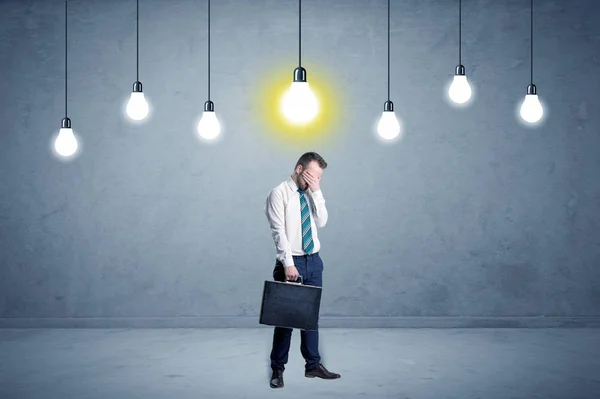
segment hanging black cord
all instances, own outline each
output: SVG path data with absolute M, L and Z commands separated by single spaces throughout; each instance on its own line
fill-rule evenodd
M 299 67 L 301 67 L 301 0 L 299 0 L 299 40 Z
M 136 81 L 139 81 L 139 0 L 137 0 L 136 21 L 136 73 Z
M 462 65 L 461 59 L 462 41 L 462 28 L 461 24 L 462 20 L 462 0 L 459 0 L 459 65 Z
M 388 0 L 388 101 L 390 101 L 390 0 Z
M 67 1 L 65 0 L 65 118 L 69 117 L 68 116 L 67 103 Z
M 533 84 L 533 0 L 531 0 L 531 4 L 530 8 L 531 18 L 530 29 L 531 27 L 530 38 L 531 42 L 530 49 L 531 52 L 530 57 L 530 68 L 531 68 L 530 72 L 531 84 Z
M 210 19 L 211 21 L 210 14 L 210 0 L 208 0 L 208 101 L 210 101 Z

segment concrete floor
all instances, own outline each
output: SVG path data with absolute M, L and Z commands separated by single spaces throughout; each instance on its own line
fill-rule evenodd
M 304 378 L 303 361 L 299 350 L 300 334 L 294 330 L 289 362 L 284 377 L 286 387 L 274 390 L 268 386 L 270 371 L 268 363 L 272 332 L 270 328 L 246 329 L 0 329 L 0 398 L 5 399 L 96 399 L 175 398 L 179 399 L 244 398 L 370 398 L 430 399 L 459 398 L 503 399 L 520 398 L 600 399 L 600 329 L 321 329 L 321 350 L 324 364 L 332 371 L 342 374 L 342 379 L 331 381 Z

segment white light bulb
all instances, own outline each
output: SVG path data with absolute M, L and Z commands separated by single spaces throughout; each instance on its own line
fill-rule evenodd
M 69 157 L 73 155 L 77 150 L 78 144 L 75 136 L 71 128 L 61 128 L 57 138 L 56 139 L 54 145 L 56 152 L 60 155 L 64 157 Z
M 291 121 L 295 123 L 305 123 L 309 122 L 317 115 L 319 106 L 318 100 L 310 88 L 308 82 L 293 82 L 288 90 L 282 98 L 281 109 L 285 116 Z
M 380 137 L 386 140 L 391 140 L 397 137 L 400 133 L 401 129 L 400 124 L 396 116 L 394 111 L 383 111 L 377 127 L 377 131 Z
M 132 92 L 126 108 L 126 112 L 129 117 L 133 120 L 138 121 L 142 120 L 148 115 L 149 111 L 149 107 L 143 92 L 136 92 Z
M 543 109 L 538 97 L 537 94 L 527 94 L 521 106 L 520 110 L 520 114 L 523 120 L 529 123 L 533 123 L 537 122 L 542 118 L 543 114 Z
M 467 79 L 466 75 L 455 75 L 453 79 L 452 83 L 449 89 L 449 96 L 452 101 L 458 104 L 462 104 L 467 102 L 471 97 L 472 91 Z
M 204 111 L 203 115 L 198 124 L 197 129 L 199 136 L 207 140 L 211 140 L 217 137 L 220 133 L 220 124 L 218 120 L 214 111 Z

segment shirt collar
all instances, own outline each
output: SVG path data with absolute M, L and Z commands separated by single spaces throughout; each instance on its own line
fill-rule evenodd
M 299 187 L 297 185 L 291 177 L 287 180 L 287 184 L 290 189 L 294 192 L 298 192 Z

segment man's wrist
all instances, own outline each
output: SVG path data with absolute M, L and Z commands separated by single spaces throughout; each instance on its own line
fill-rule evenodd
M 322 193 L 320 188 L 318 189 L 313 191 L 311 188 L 311 194 L 315 195 L 319 197 L 322 197 Z
M 294 266 L 294 261 L 292 256 L 287 256 L 283 259 L 282 264 L 283 264 L 285 268 L 287 268 L 291 266 Z

